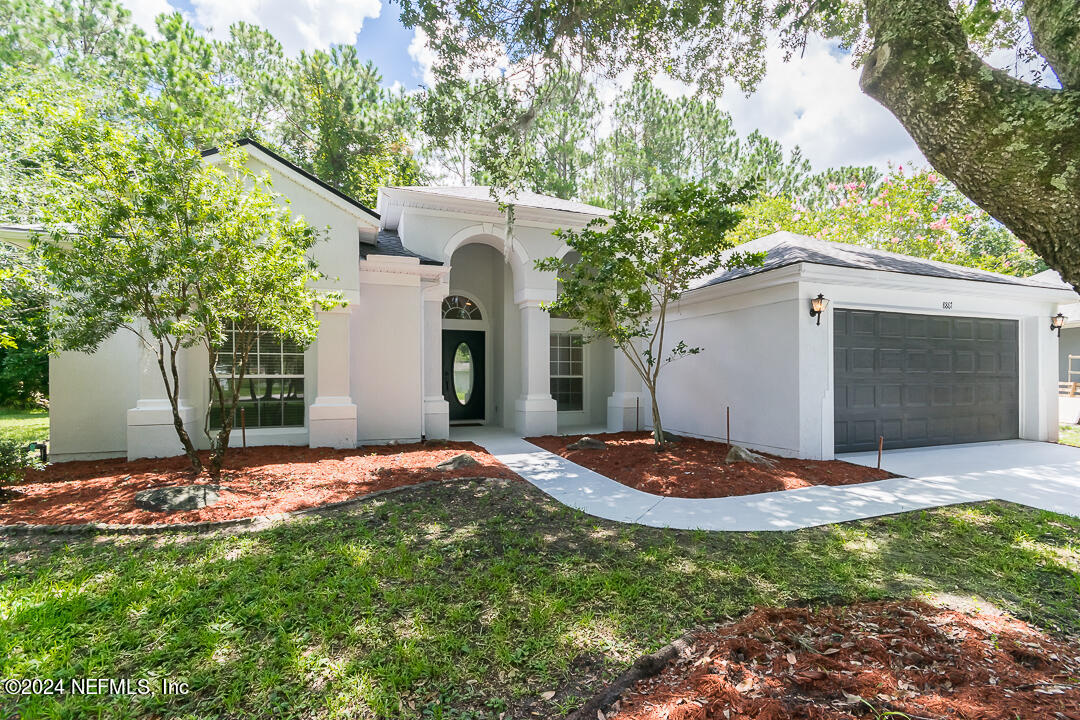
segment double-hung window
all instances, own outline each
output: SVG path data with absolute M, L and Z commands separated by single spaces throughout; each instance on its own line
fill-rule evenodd
M 580 333 L 562 332 L 553 332 L 550 336 L 550 389 L 552 397 L 556 400 L 558 411 L 582 411 L 584 407 L 584 383 L 583 362 L 584 348 L 583 337 Z
M 293 342 L 262 330 L 242 331 L 234 327 L 226 335 L 226 340 L 219 349 L 217 366 L 213 370 L 222 380 L 222 385 L 227 397 L 232 389 L 233 351 L 244 332 L 254 334 L 254 342 L 248 358 L 248 371 L 239 386 L 239 395 L 234 421 L 234 427 L 240 427 L 242 408 L 244 422 L 247 428 L 300 427 L 304 425 L 305 404 L 304 399 L 304 350 Z M 220 413 L 216 406 L 216 393 L 211 379 L 211 427 L 220 427 Z

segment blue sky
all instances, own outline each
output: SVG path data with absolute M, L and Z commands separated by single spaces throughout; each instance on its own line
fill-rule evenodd
M 736 89 L 729 90 L 720 102 L 732 114 L 736 128 L 744 135 L 756 129 L 782 143 L 786 150 L 798 145 L 817 169 L 847 165 L 926 164 L 909 135 L 889 112 L 858 89 L 858 69 L 853 67 L 850 56 L 838 50 L 834 43 L 812 39 L 803 56 L 784 63 L 777 47 L 768 51 L 769 72 L 754 94 L 746 98 Z M 242 20 L 267 27 L 291 54 L 339 43 L 355 44 L 362 58 L 371 59 L 381 71 L 386 87 L 418 88 L 430 57 L 420 36 L 399 24 L 399 8 L 380 0 L 121 0 L 133 13 L 135 21 L 149 30 L 157 13 L 179 10 L 195 25 L 210 29 L 221 37 L 231 23 Z M 656 82 L 671 96 L 690 92 L 691 88 L 660 76 Z M 604 92 L 609 98 L 619 89 L 615 85 Z

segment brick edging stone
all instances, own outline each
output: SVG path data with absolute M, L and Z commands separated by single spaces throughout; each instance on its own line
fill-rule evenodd
M 433 480 L 374 491 L 354 498 L 277 514 L 213 521 L 164 524 L 118 524 L 94 522 L 83 524 L 24 524 L 0 525 L 0 535 L 71 535 L 94 534 L 149 535 L 174 532 L 178 533 L 189 532 L 195 533 L 210 532 L 229 528 L 261 526 L 289 521 L 361 504 L 379 498 L 409 490 L 453 483 L 461 483 L 481 480 L 486 481 L 504 479 L 479 476 Z

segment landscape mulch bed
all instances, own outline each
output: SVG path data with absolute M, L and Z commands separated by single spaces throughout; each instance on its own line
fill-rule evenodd
M 875 718 L 1012 720 L 1016 718 L 1080 720 L 1080 644 L 1054 639 L 1019 620 L 989 611 L 965 613 L 912 600 L 904 602 L 871 602 L 844 607 L 759 609 L 740 621 L 693 635 L 688 648 L 655 676 L 639 681 L 602 715 L 608 720 L 777 720 L 791 718 L 819 720 Z
M 135 508 L 134 493 L 149 488 L 212 482 L 206 474 L 195 478 L 185 457 L 128 461 L 121 459 L 64 462 L 28 472 L 24 482 L 14 488 L 13 498 L 0 504 L 0 526 L 21 523 L 52 525 L 84 524 L 91 522 L 127 524 L 168 524 L 216 521 L 278 514 L 355 498 L 372 492 L 427 481 L 471 477 L 519 477 L 478 446 L 464 442 L 372 446 L 346 450 L 277 446 L 230 449 L 221 478 L 221 500 L 209 507 L 185 512 L 161 513 Z M 464 451 L 481 464 L 451 471 L 434 471 L 433 466 Z
M 724 497 L 787 490 L 818 485 L 843 485 L 863 483 L 893 477 L 887 472 L 840 461 L 817 461 L 786 458 L 760 453 L 775 463 L 770 466 L 741 462 L 729 464 L 723 463 L 730 447 L 725 443 L 682 437 L 659 453 L 654 449 L 652 435 L 646 432 L 601 433 L 592 436 L 609 444 L 605 449 L 568 450 L 567 446 L 584 436 L 548 436 L 528 438 L 530 442 L 621 483 L 652 494 L 688 498 Z

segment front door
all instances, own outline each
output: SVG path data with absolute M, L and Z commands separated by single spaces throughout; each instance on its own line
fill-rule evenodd
M 444 328 L 442 361 L 444 398 L 449 402 L 449 421 L 481 421 L 485 419 L 485 396 L 484 389 L 485 365 L 484 331 L 449 330 Z

